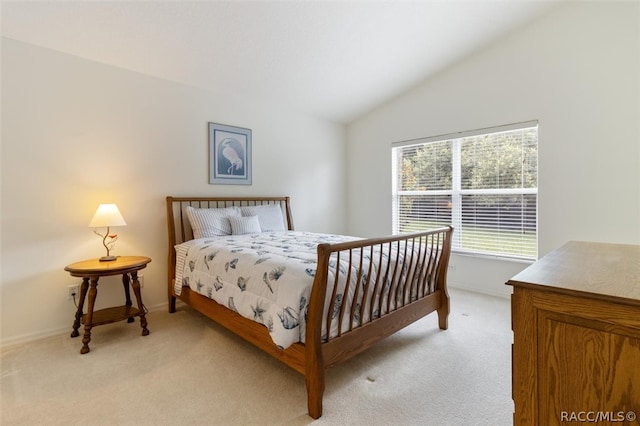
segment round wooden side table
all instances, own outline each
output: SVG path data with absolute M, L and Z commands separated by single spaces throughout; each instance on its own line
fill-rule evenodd
M 81 277 L 82 281 L 78 305 L 73 326 L 72 338 L 80 335 L 78 331 L 81 321 L 84 325 L 84 335 L 82 341 L 83 345 L 80 352 L 82 354 L 88 353 L 92 327 L 124 320 L 132 323 L 136 316 L 140 317 L 140 324 L 142 328 L 142 335 L 147 336 L 149 332 L 145 315 L 145 309 L 142 299 L 138 277 L 138 271 L 144 269 L 151 259 L 143 256 L 119 256 L 115 261 L 101 261 L 97 258 L 81 261 L 68 265 L 64 269 L 75 277 Z M 97 294 L 98 279 L 103 276 L 121 275 L 125 293 L 125 305 L 103 309 L 94 312 L 94 306 Z M 129 285 L 133 288 L 137 303 L 137 308 L 132 306 Z M 88 302 L 87 313 L 83 315 L 84 303 L 88 292 Z

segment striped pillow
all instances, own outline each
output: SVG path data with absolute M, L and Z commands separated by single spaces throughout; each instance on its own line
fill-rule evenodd
M 232 231 L 228 217 L 240 217 L 241 215 L 239 207 L 213 208 L 195 208 L 187 205 L 186 210 L 188 219 L 194 234 L 194 238 L 204 238 L 209 237 L 231 235 Z
M 239 235 L 256 233 L 260 233 L 261 231 L 260 223 L 257 216 L 250 216 L 248 217 L 230 217 L 228 218 L 232 231 L 232 235 Z

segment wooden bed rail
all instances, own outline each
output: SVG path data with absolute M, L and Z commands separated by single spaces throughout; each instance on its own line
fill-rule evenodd
M 319 262 L 313 287 L 311 298 L 318 297 L 329 302 L 328 304 L 311 302 L 310 306 L 323 307 L 320 317 L 325 319 L 325 328 L 328 332 L 337 321 L 338 326 L 337 337 L 352 330 L 356 327 L 375 320 L 406 305 L 440 290 L 446 294 L 446 277 L 450 250 L 452 227 L 445 227 L 424 232 L 333 244 L 320 244 L 317 249 Z M 314 324 L 313 319 L 317 312 L 309 312 L 310 322 Z M 343 280 L 349 284 L 349 290 L 345 292 Z M 350 301 L 342 299 L 345 294 L 351 295 Z M 325 299 L 329 293 L 331 298 Z M 323 340 L 331 340 L 324 336 Z
M 305 348 L 307 363 L 305 376 L 307 384 L 309 413 L 314 419 L 321 415 L 325 370 L 365 350 L 375 343 L 423 317 L 430 312 L 437 310 L 440 329 L 447 329 L 450 306 L 446 280 L 453 228 L 445 227 L 424 232 L 334 244 L 319 244 L 318 249 L 318 264 L 310 298 L 306 332 Z M 333 326 L 337 324 L 336 336 L 330 334 Z

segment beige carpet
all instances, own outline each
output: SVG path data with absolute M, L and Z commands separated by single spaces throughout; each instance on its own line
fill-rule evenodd
M 511 341 L 509 300 L 452 290 L 452 310 L 447 331 L 439 331 L 435 313 L 421 320 L 353 359 L 328 371 L 323 417 L 315 421 L 306 415 L 306 392 L 303 377 L 184 305 L 174 315 L 159 311 L 148 314 L 150 335 L 142 338 L 138 321 L 132 324 L 124 322 L 94 328 L 90 354 L 80 355 L 81 337 L 72 340 L 68 334 L 3 349 L 1 359 L 1 424 L 9 425 L 340 425 L 507 425 L 512 423 L 511 378 Z

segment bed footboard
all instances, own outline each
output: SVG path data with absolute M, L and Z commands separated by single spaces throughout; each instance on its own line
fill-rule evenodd
M 306 379 L 308 394 L 309 413 L 314 419 L 322 415 L 322 396 L 324 389 L 324 370 L 358 354 L 377 342 L 436 310 L 440 329 L 447 329 L 450 306 L 446 278 L 451 246 L 452 226 L 424 232 L 376 239 L 369 239 L 337 244 L 323 244 L 318 246 L 318 265 L 309 304 L 305 344 L 307 363 Z

